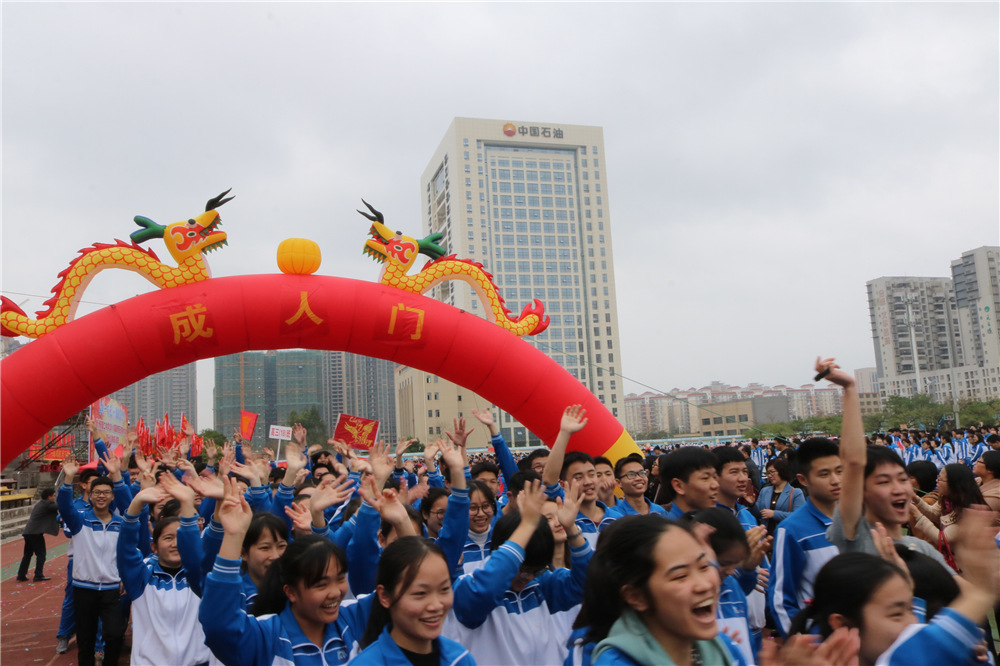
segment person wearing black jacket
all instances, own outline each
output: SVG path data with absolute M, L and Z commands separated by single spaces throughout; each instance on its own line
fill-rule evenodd
M 59 530 L 58 517 L 58 510 L 53 498 L 55 491 L 50 488 L 42 491 L 40 500 L 33 507 L 22 533 L 24 541 L 24 554 L 18 572 L 17 580 L 22 582 L 28 581 L 27 572 L 33 554 L 36 559 L 34 582 L 51 580 L 44 576 L 43 569 L 46 557 L 46 551 L 45 534 L 58 535 Z

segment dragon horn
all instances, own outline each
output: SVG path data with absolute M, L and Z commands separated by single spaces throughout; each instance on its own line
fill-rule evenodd
M 362 211 L 358 210 L 356 211 L 358 212 L 371 221 L 376 221 L 380 223 L 384 224 L 384 218 L 381 212 L 377 210 L 369 204 L 363 198 L 362 200 L 365 205 L 374 215 L 374 216 L 368 214 Z
M 135 216 L 134 220 L 142 229 L 131 233 L 130 238 L 136 243 L 140 243 L 149 240 L 163 237 L 166 229 L 166 227 L 158 224 L 143 216 Z
M 223 198 L 231 191 L 231 187 L 216 197 L 209 200 L 206 204 L 205 211 L 209 211 L 219 207 L 229 201 L 235 198 L 234 196 Z

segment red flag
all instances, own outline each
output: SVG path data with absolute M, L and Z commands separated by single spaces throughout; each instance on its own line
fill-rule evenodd
M 240 432 L 243 439 L 248 441 L 252 439 L 256 423 L 259 415 L 248 411 L 241 410 L 240 415 Z
M 379 421 L 341 413 L 339 416 L 333 438 L 348 443 L 353 449 L 369 450 L 376 441 L 379 427 Z

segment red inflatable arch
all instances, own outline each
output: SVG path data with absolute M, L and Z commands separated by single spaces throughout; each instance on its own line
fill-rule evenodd
M 563 408 L 579 402 L 588 410 L 589 425 L 571 440 L 572 448 L 615 459 L 639 450 L 629 434 L 588 389 L 546 355 L 499 326 L 432 299 L 379 284 L 338 277 L 303 275 L 259 275 L 218 278 L 141 295 L 70 322 L 5 357 L 0 366 L 0 468 L 51 428 L 98 399 L 155 373 L 201 359 L 253 350 L 296 348 L 336 350 L 385 359 L 436 374 L 476 393 L 509 412 L 550 446 L 556 437 Z

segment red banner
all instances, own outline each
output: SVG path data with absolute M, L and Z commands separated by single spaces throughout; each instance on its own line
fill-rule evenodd
M 259 414 L 241 410 L 240 415 L 240 433 L 244 440 L 248 441 L 252 440 L 255 427 Z
M 370 450 L 376 441 L 379 427 L 379 421 L 341 413 L 339 416 L 334 433 L 334 438 L 345 442 L 354 449 Z

